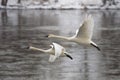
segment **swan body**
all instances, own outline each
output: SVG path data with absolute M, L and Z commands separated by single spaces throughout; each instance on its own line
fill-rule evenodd
M 72 42 L 74 42 L 78 44 L 89 45 L 91 45 L 96 48 L 100 51 L 100 48 L 96 45 L 98 44 L 96 44 L 91 40 L 92 38 L 94 25 L 94 21 L 91 15 L 86 15 L 86 16 L 82 24 L 78 30 L 77 30 L 75 35 L 71 37 L 60 36 L 52 34 L 47 35 L 47 37 L 52 38 L 57 38 L 65 40 Z
M 56 43 L 51 43 L 53 44 L 49 46 L 51 46 L 51 48 L 46 50 L 38 48 L 31 46 L 29 46 L 29 49 L 34 50 L 40 51 L 46 53 L 50 54 L 49 61 L 50 62 L 54 62 L 57 58 L 61 56 L 65 56 L 71 59 L 74 59 L 67 53 L 69 52 L 66 52 L 65 48 L 60 45 Z

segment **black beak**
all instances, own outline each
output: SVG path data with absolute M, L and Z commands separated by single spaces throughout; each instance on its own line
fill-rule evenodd
M 30 49 L 30 46 L 27 46 L 26 49 Z
M 64 53 L 66 56 L 72 60 L 73 60 L 73 59 L 69 54 L 65 53 Z
M 30 49 L 30 46 L 21 46 L 22 49 Z
M 49 35 L 44 36 L 47 37 L 49 37 Z

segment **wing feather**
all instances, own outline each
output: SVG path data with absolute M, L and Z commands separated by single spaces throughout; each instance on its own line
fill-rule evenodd
M 49 60 L 49 62 L 54 62 L 55 61 L 57 57 L 54 55 L 50 55 Z
M 86 17 L 83 23 L 80 27 L 76 33 L 76 37 L 79 38 L 91 39 L 92 37 L 94 24 L 94 21 L 91 15 L 90 15 L 86 16 Z
M 53 44 L 55 51 L 55 56 L 59 57 L 61 55 L 64 48 L 58 44 L 57 43 L 53 43 Z
M 54 55 L 50 55 L 49 60 L 49 62 L 53 62 L 61 55 L 64 48 L 58 44 L 57 43 L 53 43 L 53 47 L 55 51 L 55 54 Z

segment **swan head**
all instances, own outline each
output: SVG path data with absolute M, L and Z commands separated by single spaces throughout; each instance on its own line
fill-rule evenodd
M 49 34 L 45 36 L 49 38 L 50 37 L 54 37 L 54 35 L 53 34 Z
M 29 46 L 25 49 L 33 49 L 35 47 Z
M 31 47 L 29 46 L 23 46 L 20 48 L 25 49 L 29 49 Z

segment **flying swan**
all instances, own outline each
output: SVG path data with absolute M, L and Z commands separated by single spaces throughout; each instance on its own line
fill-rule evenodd
M 100 48 L 96 45 L 98 44 L 96 44 L 91 40 L 92 38 L 93 31 L 94 25 L 94 21 L 92 16 L 90 15 L 86 15 L 86 16 L 82 24 L 78 30 L 77 30 L 75 35 L 71 37 L 58 36 L 58 35 L 51 34 L 47 35 L 47 37 L 52 38 L 57 38 L 69 41 L 77 43 L 77 44 L 90 45 L 94 47 L 98 50 L 100 51 Z
M 51 46 L 51 48 L 46 50 L 38 48 L 31 46 L 28 47 L 28 49 L 33 50 L 41 51 L 42 52 L 50 54 L 49 61 L 49 62 L 53 62 L 58 58 L 61 56 L 65 56 L 71 59 L 74 59 L 67 53 L 69 52 L 66 52 L 65 48 L 60 45 L 56 43 L 51 43 L 53 44 L 49 46 Z

